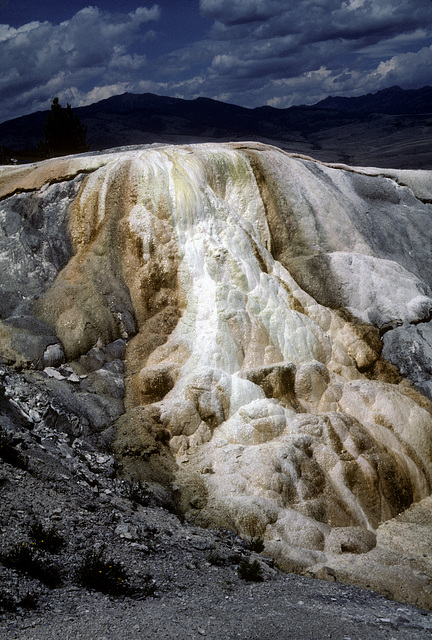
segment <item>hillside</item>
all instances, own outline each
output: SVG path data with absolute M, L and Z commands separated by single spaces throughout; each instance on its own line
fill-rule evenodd
M 317 103 L 316 107 L 341 111 L 347 113 L 378 113 L 392 115 L 399 115 L 430 114 L 432 110 L 432 87 L 426 86 L 419 90 L 404 90 L 397 86 L 394 86 L 376 93 L 357 97 L 329 97 Z
M 308 154 L 318 159 L 329 162 L 345 162 L 353 165 L 401 168 L 432 168 L 432 151 L 430 141 L 430 128 L 432 124 L 431 87 L 426 87 L 416 91 L 405 91 L 396 87 L 358 98 L 328 98 L 314 106 L 301 106 L 282 109 L 267 107 L 249 109 L 204 98 L 185 100 L 149 94 L 122 94 L 76 110 L 81 120 L 88 128 L 88 140 L 93 151 L 134 144 L 167 143 L 176 144 L 203 141 L 229 141 L 252 140 L 272 143 L 288 151 Z M 34 158 L 32 152 L 41 136 L 46 112 L 39 112 L 0 124 L 0 145 L 13 151 L 22 160 Z

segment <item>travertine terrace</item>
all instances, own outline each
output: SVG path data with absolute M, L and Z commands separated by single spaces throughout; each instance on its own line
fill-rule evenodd
M 119 340 L 126 341 L 124 396 L 96 427 L 98 432 L 116 426 L 115 450 L 126 473 L 173 490 L 188 520 L 202 526 L 230 528 L 246 538 L 263 538 L 266 550 L 286 569 L 373 587 L 403 600 L 408 589 L 416 589 L 423 604 L 431 604 L 430 528 L 432 479 L 431 324 L 432 296 L 432 172 L 370 169 L 325 164 L 257 143 L 134 148 L 51 160 L 34 165 L 0 169 L 1 352 L 6 365 L 52 372 L 67 363 L 74 373 L 68 383 L 79 402 L 83 378 L 82 358 Z M 94 373 L 93 391 L 107 407 L 111 396 L 109 373 L 101 368 Z

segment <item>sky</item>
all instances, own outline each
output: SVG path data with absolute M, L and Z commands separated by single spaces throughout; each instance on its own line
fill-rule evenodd
M 303 104 L 313 104 L 329 95 L 354 96 L 377 91 L 395 85 L 409 90 L 432 84 L 432 0 L 203 0 L 140 0 L 94 0 L 94 5 L 82 0 L 0 0 L 0 122 L 49 107 L 53 98 L 58 97 L 62 105 L 83 106 L 124 92 L 156 94 L 188 99 L 203 96 L 251 108 L 266 105 L 282 108 Z

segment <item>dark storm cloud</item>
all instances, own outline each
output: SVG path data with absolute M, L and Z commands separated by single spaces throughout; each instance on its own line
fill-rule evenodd
M 261 88 L 250 95 L 252 106 L 266 102 L 280 106 L 288 106 L 294 102 L 311 102 L 330 94 L 375 91 L 391 84 L 405 84 L 407 88 L 415 82 L 428 83 L 427 62 L 432 63 L 431 38 L 432 4 L 423 0 L 345 0 L 299 0 L 295 2 L 260 0 L 201 0 L 200 5 L 203 15 L 214 18 L 215 22 L 211 35 L 213 43 L 218 43 L 220 51 L 214 56 L 209 72 L 209 78 L 226 98 L 236 101 L 244 89 L 244 83 L 238 84 L 239 79 L 262 78 Z M 405 70 L 407 64 L 420 66 L 421 70 L 410 77 Z M 374 47 L 378 44 L 385 45 L 380 54 Z M 231 43 L 229 51 L 225 51 L 227 42 Z
M 146 91 L 186 98 L 202 95 L 251 107 L 267 104 L 282 107 L 315 102 L 329 95 L 359 95 L 397 84 L 406 88 L 416 88 L 429 83 L 432 64 L 432 3 L 428 0 L 286 0 L 202 0 L 198 1 L 162 0 L 153 6 L 124 9 L 112 0 L 113 11 L 103 11 L 96 6 L 77 9 L 78 0 L 71 0 L 71 18 L 55 25 L 52 21 L 34 21 L 16 28 L 0 24 L 0 120 L 48 107 L 53 95 L 78 106 L 127 91 L 139 93 Z
M 56 24 L 34 21 L 15 29 L 7 25 L 0 25 L 0 91 L 3 113 L 13 117 L 14 110 L 18 115 L 40 108 L 42 104 L 58 94 L 66 100 L 71 100 L 75 103 L 85 99 L 87 93 L 97 92 L 97 86 L 118 85 L 120 90 L 129 73 L 145 65 L 146 57 L 130 50 L 131 46 L 152 37 L 152 32 L 143 26 L 160 18 L 160 9 L 155 5 L 150 8 L 139 8 L 127 14 L 103 12 L 96 7 L 89 6 L 79 11 L 69 20 Z

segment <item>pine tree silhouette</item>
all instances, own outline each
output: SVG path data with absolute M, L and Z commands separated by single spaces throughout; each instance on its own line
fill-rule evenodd
M 70 103 L 64 109 L 56 96 L 51 105 L 51 110 L 47 117 L 43 127 L 44 138 L 39 142 L 38 147 L 47 157 L 51 157 L 88 151 L 89 147 L 86 140 L 87 128 L 80 121 L 78 116 L 72 109 Z

